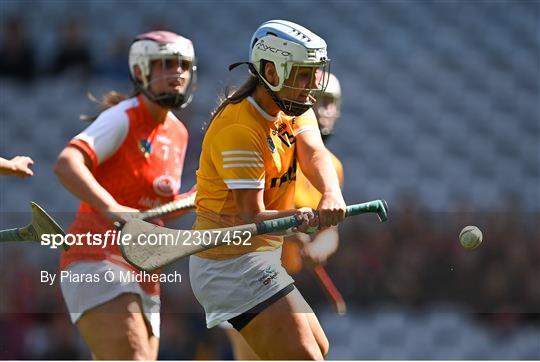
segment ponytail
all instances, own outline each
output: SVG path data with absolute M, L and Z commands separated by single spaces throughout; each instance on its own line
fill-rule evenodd
M 101 100 L 97 99 L 93 94 L 89 93 L 87 95 L 90 100 L 98 105 L 99 113 L 91 116 L 87 115 L 80 115 L 81 120 L 89 122 L 93 122 L 99 115 L 101 113 L 107 109 L 114 106 L 127 99 L 138 95 L 141 91 L 135 91 L 129 96 L 119 92 L 115 91 L 109 91 L 102 96 Z
M 213 120 L 220 114 L 227 105 L 232 104 L 236 104 L 240 102 L 244 99 L 252 95 L 256 88 L 258 83 L 256 76 L 250 75 L 247 81 L 229 95 L 229 90 L 230 89 L 226 88 L 224 94 L 220 98 L 218 107 L 211 113 L 211 119 L 206 128 L 208 128 Z

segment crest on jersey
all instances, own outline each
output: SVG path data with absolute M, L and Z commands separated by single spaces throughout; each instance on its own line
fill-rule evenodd
M 139 148 L 140 150 L 147 159 L 150 156 L 152 148 L 152 146 L 151 142 L 145 139 L 141 139 L 139 142 Z
M 176 191 L 178 191 L 180 187 L 180 182 L 171 176 L 167 175 L 161 175 L 154 179 L 153 184 L 153 188 L 157 195 L 164 197 L 170 197 L 174 195 Z
M 276 149 L 275 145 L 270 135 L 268 135 L 267 138 L 267 144 L 271 153 L 273 153 L 277 150 Z

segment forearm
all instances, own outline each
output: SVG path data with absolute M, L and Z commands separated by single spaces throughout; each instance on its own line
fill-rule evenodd
M 336 227 L 331 227 L 323 229 L 314 235 L 313 241 L 304 244 L 303 253 L 306 258 L 312 262 L 316 264 L 325 263 L 330 256 L 336 252 L 338 246 L 339 240 L 338 232 Z
M 14 172 L 14 167 L 10 161 L 0 157 L 0 174 L 3 175 L 8 175 Z
M 297 232 L 286 236 L 284 240 L 285 242 L 289 242 L 297 244 L 303 247 L 306 243 L 307 244 L 311 242 L 311 235 L 309 234 L 304 233 L 300 232 Z
M 316 233 L 312 242 L 312 244 L 316 244 L 321 246 L 324 250 L 326 255 L 329 256 L 336 252 L 339 245 L 339 235 L 337 227 L 330 227 L 323 229 Z
M 280 210 L 267 210 L 264 203 L 264 190 L 260 189 L 233 189 L 233 194 L 238 210 L 238 215 L 245 223 L 251 223 L 263 221 L 271 219 L 289 216 L 296 214 L 296 209 Z
M 279 218 L 291 216 L 297 214 L 297 209 L 291 209 L 289 210 L 284 210 L 280 211 L 276 210 L 266 210 L 255 215 L 252 222 L 259 222 Z M 270 235 L 274 235 L 281 236 L 290 235 L 290 230 L 281 231 L 270 233 Z
M 260 212 L 253 217 L 253 222 L 259 222 L 263 221 L 268 220 L 285 217 L 295 215 L 296 211 L 296 209 L 291 209 L 289 210 L 280 210 L 282 211 L 274 210 L 267 210 Z
M 302 223 L 306 228 L 309 222 L 312 227 L 311 223 L 316 221 L 312 214 L 306 213 L 312 209 L 303 208 L 299 209 L 277 210 L 266 210 L 264 202 L 264 189 L 237 189 L 233 191 L 233 195 L 238 208 L 238 216 L 246 223 L 254 223 L 272 219 L 297 215 L 302 219 Z M 286 233 L 280 232 L 274 235 L 285 235 Z M 303 232 L 303 228 L 298 230 Z
M 311 149 L 306 148 L 305 152 L 301 152 L 299 159 L 300 168 L 310 182 L 321 194 L 332 193 L 341 193 L 339 181 L 337 174 L 329 153 L 326 148 L 322 147 L 323 148 Z
M 100 211 L 106 211 L 116 204 L 115 200 L 109 192 L 100 185 L 86 165 L 82 162 L 68 158 L 60 158 L 55 167 L 55 173 L 64 187 L 79 199 L 89 204 L 96 209 Z

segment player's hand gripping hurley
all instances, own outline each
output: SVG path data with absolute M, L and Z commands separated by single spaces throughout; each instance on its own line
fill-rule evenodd
M 127 222 L 122 230 L 123 235 L 132 235 L 131 242 L 120 246 L 124 258 L 131 264 L 141 270 L 152 271 L 171 263 L 183 257 L 197 253 L 207 249 L 213 248 L 224 244 L 223 240 L 236 231 L 244 235 L 254 236 L 264 234 L 282 231 L 298 226 L 303 222 L 295 216 L 291 216 L 227 228 L 207 230 L 216 232 L 217 237 L 212 239 L 212 243 L 208 245 L 200 244 L 195 245 L 187 239 L 180 243 L 151 244 L 139 242 L 149 235 L 154 234 L 169 235 L 176 240 L 183 235 L 188 235 L 192 231 L 171 229 L 151 224 L 140 219 L 132 219 Z M 369 202 L 347 206 L 345 217 L 368 213 L 376 213 L 382 223 L 388 219 L 388 209 L 385 200 L 375 200 Z M 197 230 L 203 234 L 205 230 Z
M 185 193 L 186 197 L 176 200 L 154 208 L 138 213 L 134 218 L 140 219 L 145 221 L 154 219 L 162 217 L 181 210 L 187 210 L 195 208 L 196 191 L 190 191 Z M 123 224 L 117 221 L 114 224 L 117 229 L 121 229 Z

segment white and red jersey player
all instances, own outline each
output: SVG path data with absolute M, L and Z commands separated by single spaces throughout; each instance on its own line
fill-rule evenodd
M 195 52 L 191 41 L 177 34 L 164 31 L 154 31 L 137 36 L 129 50 L 129 66 L 131 78 L 137 95 L 129 98 L 110 91 L 101 102 L 106 109 L 81 133 L 72 139 L 60 154 L 55 166 L 55 172 L 64 186 L 82 201 L 68 233 L 76 234 L 81 241 L 62 254 L 60 264 L 63 274 L 69 275 L 61 280 L 62 293 L 72 320 L 90 349 L 94 359 L 152 360 L 157 358 L 159 341 L 160 311 L 159 284 L 151 278 L 143 278 L 122 258 L 118 243 L 103 243 L 107 231 L 114 229 L 113 222 L 130 218 L 127 214 L 154 207 L 180 198 L 180 183 L 188 138 L 188 131 L 170 110 L 184 108 L 189 103 L 196 78 Z
M 168 113 L 164 122 L 156 123 L 139 96 L 125 100 L 103 112 L 90 126 L 70 141 L 68 145 L 78 148 L 92 161 L 91 171 L 98 183 L 113 196 L 119 204 L 136 209 L 145 210 L 174 200 L 180 193 L 182 171 L 188 140 L 188 133 L 186 127 L 172 112 Z M 64 269 L 74 262 L 105 259 L 129 269 L 136 270 L 124 260 L 118 246 L 109 242 L 105 247 L 86 243 L 86 239 L 82 239 L 82 245 L 74 245 L 61 255 L 60 268 Z M 101 233 L 114 229 L 112 222 L 85 201 L 81 201 L 75 220 L 68 229 L 68 233 L 74 234 Z M 155 294 L 159 293 L 159 283 L 139 283 L 147 293 Z

